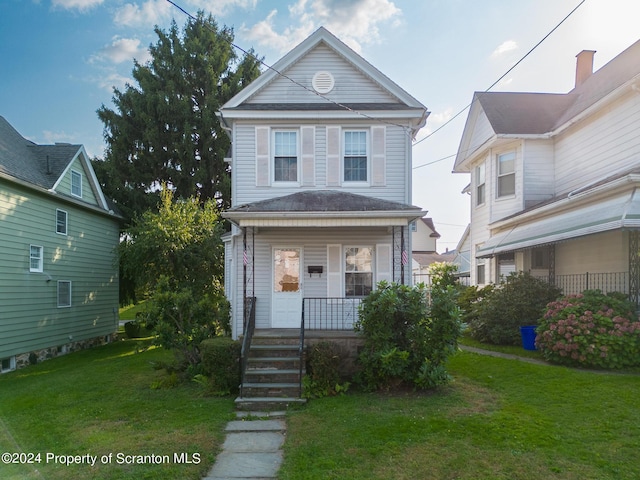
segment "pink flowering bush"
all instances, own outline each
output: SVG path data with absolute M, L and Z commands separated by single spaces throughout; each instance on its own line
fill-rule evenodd
M 548 361 L 565 365 L 604 368 L 622 368 L 640 365 L 640 323 L 633 304 L 617 295 L 607 296 L 598 291 L 586 291 L 582 294 L 565 296 L 547 305 L 547 309 L 537 329 L 536 346 Z

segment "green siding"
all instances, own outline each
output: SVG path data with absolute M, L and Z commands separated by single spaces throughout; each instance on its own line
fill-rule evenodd
M 56 199 L 54 195 L 40 194 L 0 179 L 0 358 L 39 349 L 62 345 L 74 341 L 88 339 L 112 333 L 116 330 L 118 299 L 118 273 L 115 249 L 119 240 L 119 227 L 116 220 Z M 57 280 L 68 280 L 72 282 L 72 306 L 68 308 L 57 308 Z M 29 244 L 39 245 L 44 248 L 43 273 L 29 273 Z M 67 235 L 56 234 L 56 209 L 66 210 L 68 217 Z
M 83 163 L 80 158 L 76 158 L 71 164 L 71 168 L 68 168 L 64 176 L 60 181 L 56 189 L 57 192 L 60 193 L 77 198 L 71 194 L 71 171 L 73 170 L 82 174 L 82 195 L 81 200 L 92 205 L 99 205 L 96 195 L 91 186 L 88 175 Z

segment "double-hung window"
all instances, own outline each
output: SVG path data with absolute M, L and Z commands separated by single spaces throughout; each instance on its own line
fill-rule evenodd
M 57 281 L 57 306 L 60 308 L 71 307 L 71 281 L 63 280 Z
M 35 245 L 30 245 L 30 272 L 43 272 L 43 247 Z
M 63 210 L 57 209 L 56 212 L 56 233 L 63 235 L 67 235 L 67 212 Z
M 274 131 L 274 182 L 298 182 L 298 138 L 297 131 Z
M 368 149 L 367 132 L 359 130 L 355 131 L 348 130 L 344 132 L 344 156 L 343 158 L 344 172 L 343 182 L 368 182 Z
M 79 171 L 71 170 L 71 194 L 78 197 L 82 197 L 82 175 Z
M 511 196 L 515 194 L 515 163 L 516 155 L 514 151 L 498 155 L 497 160 L 497 167 L 498 175 L 497 180 L 498 184 L 497 193 L 497 197 Z
M 485 164 L 484 162 L 476 167 L 475 171 L 476 191 L 476 207 L 485 203 Z
M 350 247 L 345 249 L 345 297 L 363 297 L 368 295 L 373 290 L 373 271 L 372 267 L 373 257 L 373 251 L 372 247 Z

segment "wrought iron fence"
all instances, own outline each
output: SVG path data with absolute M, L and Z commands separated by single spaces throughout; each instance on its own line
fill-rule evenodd
M 582 274 L 555 275 L 552 279 L 546 276 L 535 277 L 543 281 L 550 282 L 562 289 L 563 294 L 567 295 L 580 293 L 586 290 L 599 290 L 604 293 L 619 292 L 629 295 L 629 276 L 628 272 L 594 273 L 587 272 Z
M 303 312 L 302 314 L 303 328 L 307 330 L 352 330 L 354 324 L 358 318 L 358 308 L 361 302 L 362 298 L 350 298 L 332 297 L 328 298 L 312 297 L 305 297 L 303 300 Z

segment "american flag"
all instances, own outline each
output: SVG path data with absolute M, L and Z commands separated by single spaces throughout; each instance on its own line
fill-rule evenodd
M 408 257 L 407 252 L 408 251 L 404 250 L 402 252 L 402 264 L 406 266 L 408 263 Z
M 243 252 L 243 261 L 244 265 L 247 265 L 248 263 L 248 257 L 247 252 L 245 249 Z

